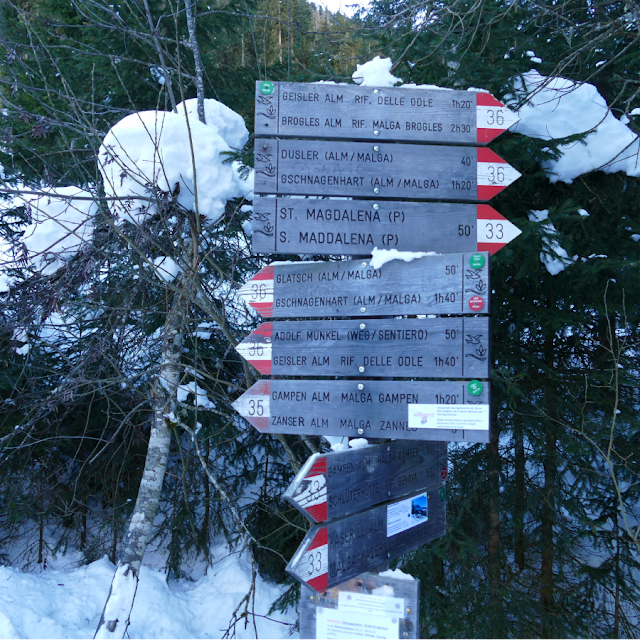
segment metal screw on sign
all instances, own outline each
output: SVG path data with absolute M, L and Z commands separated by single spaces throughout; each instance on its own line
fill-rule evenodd
M 471 395 L 476 396 L 480 395 L 483 390 L 483 385 L 480 381 L 476 380 L 471 380 L 468 384 L 467 390 Z
M 374 132 L 373 132 L 375 136 L 379 136 L 380 134 L 379 130 L 374 130 Z
M 357 387 L 359 391 L 364 389 L 364 384 L 360 383 L 360 385 L 359 383 Z
M 359 325 L 359 327 L 362 331 L 363 330 L 366 328 L 366 324 L 363 323 Z
M 376 144 L 373 148 L 373 149 L 375 152 L 379 152 L 380 151 L 380 147 L 377 145 Z
M 377 204 L 373 204 L 372 206 L 374 210 L 379 210 L 379 204 L 375 203 Z
M 360 373 L 364 373 L 365 371 L 365 367 L 363 366 L 359 366 L 358 370 Z
M 470 259 L 470 266 L 475 269 L 479 269 L 483 267 L 485 263 L 485 257 L 481 254 L 477 253 L 472 255 Z
M 374 193 L 379 194 L 380 192 L 380 191 L 379 187 L 374 187 L 374 190 L 373 188 Z
M 360 428 L 359 427 L 357 431 L 359 435 L 363 435 L 364 433 L 364 429 Z
M 367 307 L 361 307 L 360 309 L 361 313 L 365 313 L 367 309 L 365 308 Z
M 268 81 L 262 81 L 259 88 L 261 93 L 264 95 L 269 95 L 273 93 L 274 89 L 274 85 L 272 82 Z

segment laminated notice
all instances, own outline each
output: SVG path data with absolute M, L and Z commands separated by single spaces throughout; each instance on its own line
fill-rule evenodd
M 428 498 L 427 493 L 423 493 L 387 506 L 387 538 L 424 523 L 428 520 Z
M 316 638 L 337 639 L 361 639 L 378 640 L 397 639 L 399 635 L 399 617 L 370 615 L 327 608 L 318 607 L 316 614 Z
M 408 404 L 408 428 L 456 430 L 489 430 L 489 405 L 455 404 Z
M 389 615 L 404 618 L 404 598 L 399 598 L 357 593 L 345 591 L 340 591 L 338 595 L 338 609 L 342 611 L 348 611 L 362 613 L 369 615 Z

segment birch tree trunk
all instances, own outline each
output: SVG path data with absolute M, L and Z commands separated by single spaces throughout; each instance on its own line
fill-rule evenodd
M 157 512 L 170 449 L 171 435 L 171 423 L 175 421 L 177 393 L 180 377 L 180 364 L 183 340 L 182 328 L 184 300 L 176 293 L 175 301 L 165 328 L 161 370 L 153 388 L 153 419 L 144 471 L 122 554 L 117 566 L 99 624 L 94 638 L 123 638 L 127 629 L 136 593 L 142 560 L 153 529 L 154 518 Z
M 194 57 L 196 90 L 197 94 L 197 111 L 200 122 L 206 124 L 204 104 L 204 99 L 203 64 L 196 35 L 196 19 L 195 12 L 197 5 L 196 0 L 184 0 L 186 12 L 189 35 L 189 46 L 192 51 Z

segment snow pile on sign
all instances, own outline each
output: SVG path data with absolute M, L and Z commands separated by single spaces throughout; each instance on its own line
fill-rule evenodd
M 402 83 L 401 79 L 396 77 L 391 74 L 392 62 L 391 58 L 381 58 L 378 56 L 361 65 L 357 64 L 357 70 L 353 72 L 352 77 L 355 83 L 362 86 L 387 87 L 394 87 L 397 83 Z
M 105 136 L 99 152 L 99 166 L 107 195 L 124 199 L 110 202 L 112 214 L 139 223 L 157 211 L 156 198 L 173 197 L 178 204 L 188 210 L 194 210 L 212 222 L 221 218 L 227 200 L 248 195 L 252 188 L 252 181 L 241 178 L 236 164 L 223 164 L 225 157 L 220 153 L 228 151 L 232 145 L 240 145 L 249 136 L 245 129 L 241 130 L 239 121 L 230 116 L 231 110 L 213 100 L 205 100 L 205 111 L 208 115 L 206 126 L 192 114 L 188 119 L 184 115 L 161 111 L 145 111 L 132 114 L 119 121 Z M 187 113 L 191 113 L 194 105 L 187 101 Z
M 510 131 L 534 137 L 551 140 L 588 132 L 586 139 L 559 146 L 562 156 L 557 160 L 546 161 L 545 166 L 551 173 L 550 181 L 570 183 L 578 176 L 591 171 L 600 170 L 607 173 L 624 172 L 633 177 L 640 177 L 639 141 L 636 134 L 612 114 L 605 100 L 594 86 L 588 83 L 579 84 L 561 77 L 549 78 L 541 75 L 536 71 L 529 71 L 515 81 L 515 95 L 509 98 L 511 104 L 527 96 L 527 103 L 518 111 L 520 120 Z
M 229 626 L 231 615 L 251 587 L 251 563 L 245 555 L 231 555 L 223 546 L 212 549 L 215 564 L 205 575 L 194 581 L 182 580 L 168 584 L 163 573 L 143 565 L 127 638 L 221 638 Z M 0 638 L 90 638 L 94 636 L 114 571 L 114 566 L 106 557 L 86 566 L 69 570 L 48 570 L 40 574 L 28 573 L 9 567 L 0 567 Z M 273 601 L 282 594 L 283 588 L 265 583 L 258 575 L 256 582 L 255 613 L 258 638 L 287 638 L 297 615 L 293 611 L 285 615 L 277 613 L 265 618 Z M 235 629 L 235 638 L 255 638 L 254 620 L 250 614 L 247 620 L 241 617 Z M 238 617 L 246 610 L 243 605 L 238 612 Z
M 567 252 L 553 236 L 558 235 L 558 232 L 552 222 L 548 220 L 549 210 L 533 210 L 529 212 L 529 219 L 534 222 L 542 223 L 542 230 L 544 234 L 542 241 L 542 250 L 539 258 L 551 275 L 557 275 L 565 269 L 565 267 L 577 260 L 578 256 L 569 257 Z

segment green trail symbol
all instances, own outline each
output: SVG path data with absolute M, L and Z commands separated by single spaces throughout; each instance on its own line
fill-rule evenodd
M 485 259 L 483 255 L 479 253 L 475 253 L 477 254 L 472 255 L 470 259 L 470 266 L 475 269 L 479 269 L 483 267 L 485 263 Z
M 274 89 L 274 85 L 272 82 L 268 81 L 264 81 L 262 82 L 261 82 L 259 87 L 260 91 L 263 95 L 269 95 L 273 93 Z
M 479 380 L 473 380 L 468 383 L 468 391 L 471 395 L 476 396 L 481 394 L 483 390 L 483 385 Z

